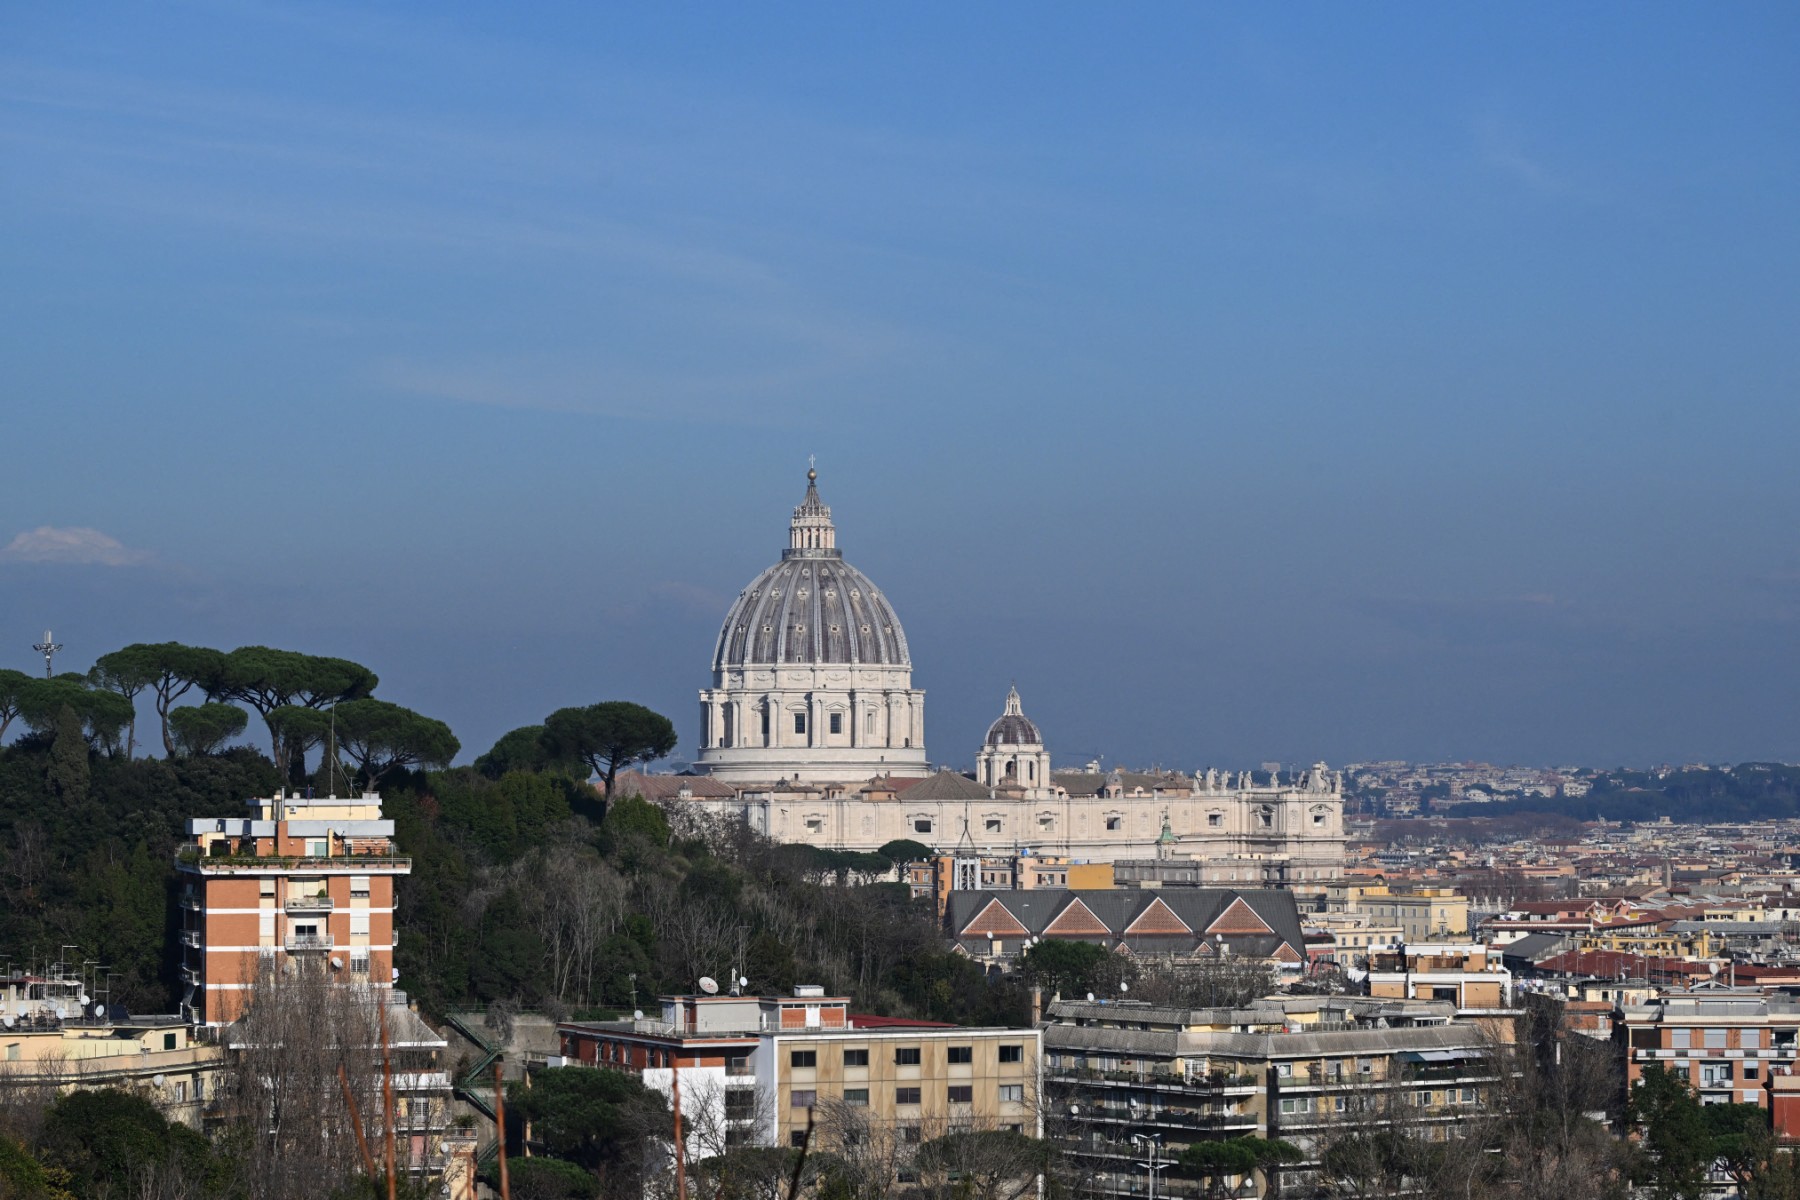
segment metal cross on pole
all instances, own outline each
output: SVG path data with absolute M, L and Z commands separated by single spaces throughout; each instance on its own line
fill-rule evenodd
M 44 632 L 42 642 L 33 645 L 34 650 L 43 655 L 45 660 L 45 678 L 52 678 L 52 663 L 54 654 L 63 649 L 62 644 L 54 642 L 52 632 L 48 629 Z

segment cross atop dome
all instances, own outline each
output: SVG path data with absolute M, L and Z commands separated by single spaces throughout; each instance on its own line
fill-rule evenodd
M 795 508 L 790 527 L 790 545 L 783 557 L 838 557 L 830 508 L 823 504 L 816 487 L 817 473 L 809 455 L 808 484 L 802 503 Z

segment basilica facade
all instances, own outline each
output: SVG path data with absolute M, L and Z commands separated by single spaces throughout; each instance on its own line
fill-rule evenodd
M 870 852 L 895 839 L 910 839 L 944 852 L 1060 857 L 1075 861 L 1187 860 L 1210 881 L 1284 881 L 1334 878 L 1343 862 L 1341 779 L 1320 765 L 1305 772 L 1267 775 L 1055 771 L 1042 735 L 1013 688 L 977 750 L 973 775 L 930 767 L 924 743 L 924 693 L 913 686 L 910 652 L 898 616 L 884 594 L 841 555 L 830 510 L 819 498 L 816 472 L 809 470 L 803 502 L 792 512 L 787 549 L 740 593 L 727 612 L 714 649 L 711 685 L 700 692 L 701 739 L 695 778 L 665 777 L 652 787 L 660 800 L 694 805 L 718 817 L 742 820 L 774 840 Z

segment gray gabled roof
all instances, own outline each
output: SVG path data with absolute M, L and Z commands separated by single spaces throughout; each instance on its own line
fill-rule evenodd
M 946 924 L 951 936 L 960 940 L 970 923 L 996 901 L 1030 934 L 1041 936 L 1078 902 L 1106 927 L 1108 934 L 1077 937 L 1141 953 L 1194 953 L 1203 942 L 1216 941 L 1205 931 L 1239 899 L 1266 925 L 1272 933 L 1225 934 L 1225 943 L 1232 953 L 1258 958 L 1275 956 L 1284 942 L 1304 962 L 1306 950 L 1293 893 L 1285 890 L 1216 888 L 1122 889 L 1049 889 L 952 891 L 946 907 Z M 1159 902 L 1190 928 L 1190 933 L 1125 933 L 1134 921 Z

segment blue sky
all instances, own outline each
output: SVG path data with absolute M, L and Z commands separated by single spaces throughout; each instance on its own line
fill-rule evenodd
M 1800 17 L 1791 6 L 988 6 L 839 7 L 203 3 L 21 7 L 0 50 L 0 663 L 29 668 L 36 632 L 54 624 L 71 667 L 130 640 L 273 644 L 363 659 L 383 675 L 382 695 L 448 719 L 471 751 L 563 704 L 633 697 L 672 715 L 690 752 L 712 639 L 731 596 L 778 553 L 812 453 L 849 557 L 889 592 L 908 628 L 935 759 L 966 763 L 1013 679 L 1058 757 L 1186 766 L 1397 757 L 1595 764 L 1800 757 L 1800 471 L 1800 275 Z

